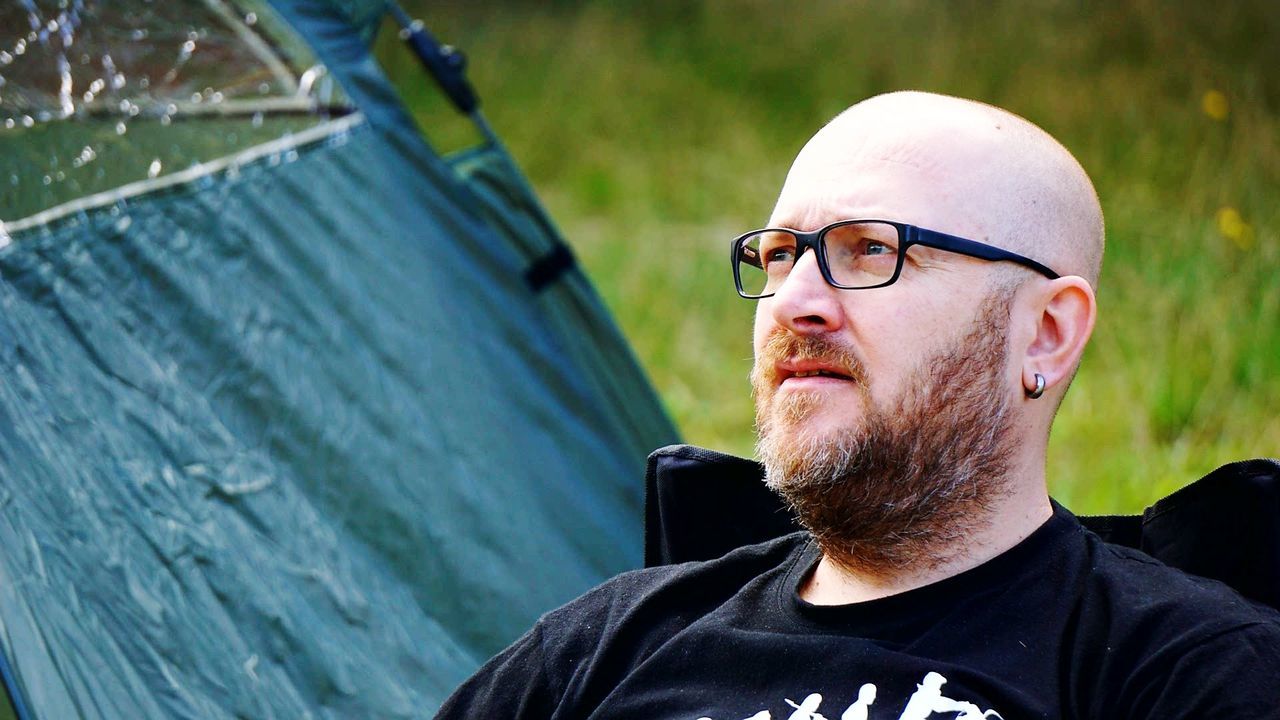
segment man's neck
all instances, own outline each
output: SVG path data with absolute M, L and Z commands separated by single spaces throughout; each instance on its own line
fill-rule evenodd
M 800 598 L 815 605 L 837 605 L 863 602 L 901 593 L 937 582 L 978 566 L 1008 550 L 1026 538 L 1051 517 L 1052 507 L 1042 487 L 1037 491 L 1017 493 L 1005 497 L 973 525 L 974 530 L 964 538 L 962 547 L 939 548 L 935 556 L 947 558 L 942 563 L 931 563 L 886 574 L 855 571 L 840 565 L 825 552 L 814 571 L 800 587 Z

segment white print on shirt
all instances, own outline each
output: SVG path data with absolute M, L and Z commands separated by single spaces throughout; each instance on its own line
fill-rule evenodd
M 936 713 L 951 715 L 949 720 L 984 720 L 988 718 L 1004 719 L 996 710 L 983 710 L 972 702 L 956 700 L 942 695 L 942 686 L 948 680 L 937 672 L 928 672 L 908 701 L 897 720 L 928 720 Z M 839 720 L 869 720 L 870 707 L 876 701 L 877 689 L 873 683 L 866 683 L 859 689 L 857 698 L 840 716 Z M 817 711 L 823 699 L 820 693 L 811 693 L 798 704 L 790 699 L 784 699 L 795 710 L 786 720 L 829 720 Z M 772 720 L 772 714 L 767 710 L 763 710 L 743 720 Z M 706 716 L 698 720 L 713 720 Z

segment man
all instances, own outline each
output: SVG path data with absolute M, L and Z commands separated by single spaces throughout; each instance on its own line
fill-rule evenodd
M 1050 425 L 1092 330 L 1104 224 L 1093 186 L 1071 154 L 1039 128 L 1003 110 L 964 100 L 921 93 L 895 93 L 859 102 L 822 129 L 801 151 L 788 176 L 768 227 L 735 240 L 737 290 L 758 300 L 753 380 L 765 480 L 795 511 L 808 532 L 741 549 L 715 561 L 639 571 L 620 576 L 546 617 L 454 694 L 441 717 L 815 719 L 820 718 L 1263 718 L 1280 713 L 1280 618 L 1218 584 L 1173 571 L 1139 553 L 1107 545 L 1047 497 L 1044 469 Z

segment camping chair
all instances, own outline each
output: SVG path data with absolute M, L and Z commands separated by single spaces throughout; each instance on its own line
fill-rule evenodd
M 1195 575 L 1221 581 L 1252 600 L 1280 608 L 1280 462 L 1266 458 L 1229 463 L 1151 505 L 1140 515 L 1083 516 L 1080 522 L 1109 542 L 1138 549 L 1167 564 Z M 801 529 L 780 498 L 762 483 L 763 467 L 757 462 L 687 445 L 672 445 L 651 453 L 646 474 L 645 560 L 648 567 L 718 557 L 740 546 L 769 540 Z

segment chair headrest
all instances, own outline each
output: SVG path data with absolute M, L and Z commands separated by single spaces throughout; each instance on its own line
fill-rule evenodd
M 1280 462 L 1258 458 L 1225 465 L 1159 501 L 1139 515 L 1082 516 L 1079 521 L 1109 542 L 1139 549 L 1169 565 L 1200 576 L 1222 581 L 1251 599 L 1280 608 Z M 674 445 L 658 449 L 649 456 L 646 478 L 645 566 L 716 558 L 740 546 L 769 540 L 802 529 L 783 501 L 763 484 L 763 467 L 754 461 L 688 445 Z

